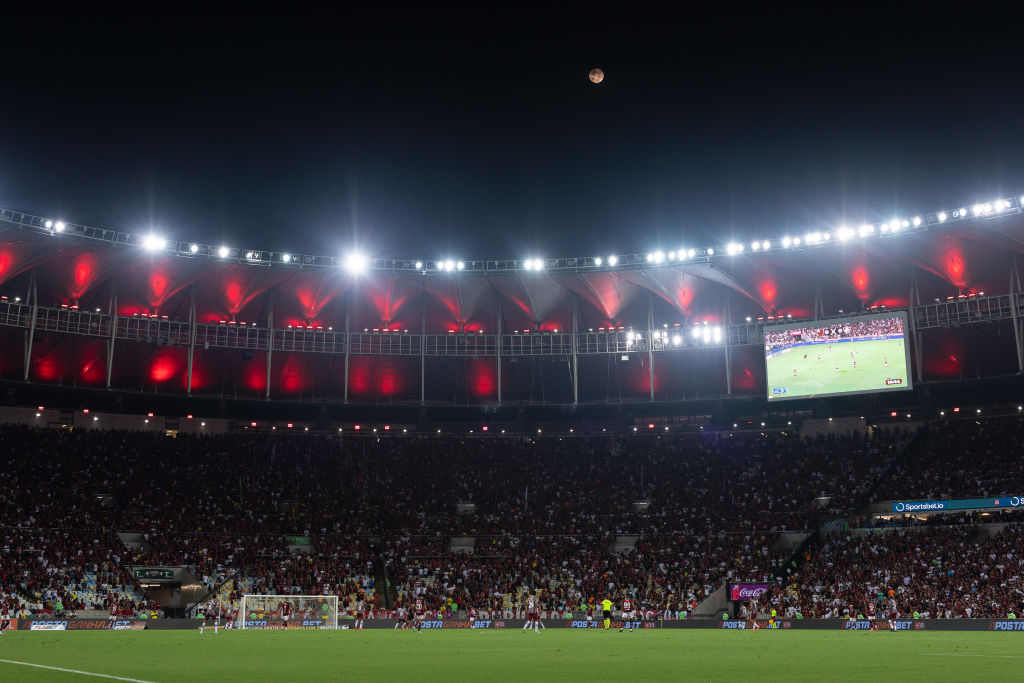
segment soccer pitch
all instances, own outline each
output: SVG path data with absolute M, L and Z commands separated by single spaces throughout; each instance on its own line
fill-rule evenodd
M 0 638 L 0 681 L 75 681 L 125 679 L 156 683 L 175 681 L 298 681 L 357 680 L 390 681 L 547 680 L 864 681 L 1006 680 L 1016 678 L 1024 661 L 1020 632 L 906 632 L 832 631 L 644 630 L 621 634 L 617 630 L 552 628 L 539 632 L 473 630 L 429 631 L 232 631 L 201 635 L 196 631 L 9 632 Z M 33 668 L 26 662 L 52 668 Z
M 870 339 L 858 341 L 810 344 L 791 348 L 766 358 L 766 374 L 769 399 L 794 398 L 805 396 L 869 391 L 874 392 L 909 388 L 904 340 Z M 900 385 L 886 385 L 886 379 L 902 379 Z M 779 389 L 785 389 L 785 393 L 772 393 Z

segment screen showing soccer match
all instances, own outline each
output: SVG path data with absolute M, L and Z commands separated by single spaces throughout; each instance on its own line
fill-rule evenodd
M 906 332 L 908 319 L 903 311 L 881 314 L 767 327 L 765 333 L 767 396 L 769 400 L 791 399 L 857 393 L 870 393 L 911 389 L 910 364 Z

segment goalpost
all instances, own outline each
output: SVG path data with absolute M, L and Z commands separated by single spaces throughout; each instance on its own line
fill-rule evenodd
M 239 610 L 238 627 L 242 629 L 275 629 L 284 627 L 285 623 L 281 617 L 281 603 L 288 603 L 291 607 L 287 628 L 310 628 L 337 629 L 338 597 L 334 595 L 322 596 L 282 595 L 255 595 L 249 594 L 242 597 Z

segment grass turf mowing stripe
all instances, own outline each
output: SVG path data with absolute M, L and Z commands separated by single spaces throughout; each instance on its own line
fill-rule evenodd
M 155 682 L 145 680 L 79 670 L 19 661 L 3 659 L 0 659 L 0 663 L 39 668 L 73 674 L 127 681 L 134 683 L 153 683 Z

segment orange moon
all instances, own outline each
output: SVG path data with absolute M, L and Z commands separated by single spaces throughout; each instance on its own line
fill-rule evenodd
M 595 68 L 589 71 L 589 79 L 592 83 L 596 84 L 601 83 L 604 79 L 604 73 L 602 69 L 598 68 Z

